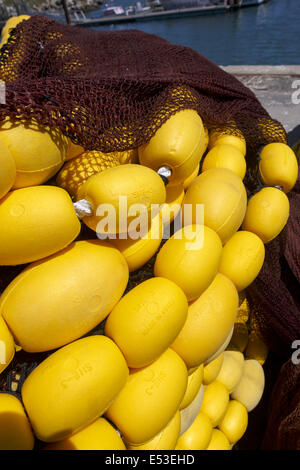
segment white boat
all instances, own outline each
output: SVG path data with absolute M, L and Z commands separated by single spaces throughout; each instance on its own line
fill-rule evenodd
M 146 0 L 145 5 L 139 1 L 134 5 L 124 8 L 120 6 L 106 6 L 103 11 L 101 17 L 97 18 L 89 18 L 82 21 L 76 21 L 73 23 L 81 26 L 92 27 L 104 24 L 122 23 L 127 22 L 146 21 L 188 17 L 212 14 L 224 13 L 244 7 L 259 5 L 270 0 Z

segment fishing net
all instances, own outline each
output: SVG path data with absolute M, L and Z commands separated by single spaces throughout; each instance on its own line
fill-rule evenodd
M 247 159 L 248 169 L 245 181 L 249 195 L 259 187 L 256 155 L 261 146 L 271 142 L 287 142 L 286 132 L 280 123 L 272 119 L 250 90 L 239 81 L 193 50 L 185 47 L 174 45 L 159 37 L 133 30 L 119 31 L 96 31 L 62 25 L 50 19 L 37 15 L 21 23 L 12 31 L 7 45 L 2 47 L 0 57 L 0 79 L 6 83 L 6 104 L 0 105 L 0 122 L 9 117 L 15 121 L 35 119 L 38 123 L 59 129 L 73 141 L 88 150 L 99 150 L 104 152 L 121 151 L 135 148 L 147 142 L 170 116 L 182 109 L 194 109 L 199 113 L 208 129 L 236 135 L 242 132 L 247 142 Z M 299 234 L 299 183 L 290 196 L 291 216 L 285 231 L 275 240 L 266 246 L 266 260 L 260 276 L 248 290 L 252 325 L 273 350 L 284 357 L 289 353 L 292 341 L 300 337 L 298 283 L 299 279 L 299 254 L 296 241 Z M 20 398 L 21 385 L 32 369 L 50 353 L 30 354 L 20 351 L 0 379 L 0 390 L 14 393 Z M 131 274 L 128 290 L 153 275 L 153 259 L 142 270 Z M 0 268 L 0 293 L 23 267 L 13 268 Z M 80 238 L 94 238 L 95 234 L 84 227 Z M 89 334 L 103 333 L 103 323 Z
M 269 450 L 300 450 L 300 396 L 299 392 L 300 388 L 300 366 L 299 362 L 296 364 L 289 360 L 282 367 L 277 378 L 271 397 L 269 405 L 269 411 L 266 429 L 262 445 L 262 449 Z
M 300 230 L 300 182 L 299 178 L 293 190 L 289 195 L 290 209 L 290 215 L 287 225 L 280 235 L 270 243 L 266 245 L 266 255 L 264 264 L 258 278 L 247 288 L 247 296 L 252 312 L 250 320 L 253 329 L 257 330 L 272 350 L 283 357 L 291 356 L 293 342 L 300 339 L 300 291 L 299 287 L 300 277 L 300 246 L 299 242 Z
M 77 27 L 62 25 L 50 19 L 37 15 L 21 23 L 11 32 L 11 36 L 0 57 L 0 77 L 7 85 L 7 104 L 0 107 L 0 121 L 9 115 L 13 120 L 35 118 L 39 123 L 60 129 L 76 143 L 88 150 L 101 150 L 105 152 L 135 148 L 146 143 L 170 116 L 181 109 L 194 109 L 199 113 L 208 128 L 219 127 L 225 132 L 225 125 L 231 133 L 238 132 L 237 128 L 244 134 L 249 150 L 273 141 L 286 142 L 286 134 L 281 124 L 273 120 L 259 103 L 254 94 L 236 79 L 190 48 L 175 45 L 159 37 L 134 30 L 118 31 L 95 31 Z

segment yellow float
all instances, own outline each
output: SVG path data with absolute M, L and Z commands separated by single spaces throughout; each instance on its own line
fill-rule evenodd
M 1 222 L 0 239 L 0 265 L 19 265 L 39 260 L 55 253 L 68 246 L 78 235 L 81 229 L 81 225 L 78 219 L 70 197 L 63 189 L 52 186 L 36 186 L 12 191 L 0 201 L 0 218 Z
M 119 251 L 106 243 L 98 241 L 79 241 L 59 253 L 40 262 L 31 265 L 14 279 L 5 290 L 0 299 L 0 312 L 7 323 L 17 342 L 27 352 L 37 352 L 49 350 L 60 347 L 81 337 L 101 322 L 105 318 L 120 299 L 126 287 L 128 279 L 128 269 L 126 261 Z
M 166 199 L 166 192 L 164 184 L 159 175 L 151 169 L 141 165 L 131 164 L 126 164 L 107 169 L 92 176 L 83 184 L 78 188 L 78 200 L 87 200 L 91 207 L 91 215 L 83 216 L 83 222 L 90 228 L 98 233 L 110 234 L 125 233 L 137 230 L 137 227 L 148 227 L 151 220 L 159 211 L 160 205 L 164 203 Z
M 138 150 L 140 163 L 157 171 L 161 168 L 166 167 L 172 172 L 169 180 L 170 184 L 181 183 L 188 177 L 189 177 L 199 163 L 205 150 L 205 133 L 202 119 L 196 111 L 187 109 L 179 111 L 168 119 L 157 131 L 147 144 L 141 146 Z
M 293 188 L 296 182 L 298 174 L 298 164 L 296 156 L 293 150 L 287 145 L 283 143 L 272 143 L 265 146 L 260 153 L 259 169 L 261 177 L 264 183 L 269 186 L 278 186 L 282 187 L 283 191 L 287 193 Z
M 174 416 L 168 424 L 163 430 L 150 440 L 143 444 L 139 445 L 127 444 L 127 449 L 130 450 L 174 450 L 177 441 L 179 436 L 180 430 L 180 426 L 181 420 L 179 411 L 177 411 Z
M 206 171 L 213 168 L 226 168 L 232 171 L 236 174 L 243 180 L 245 176 L 246 170 L 246 161 L 243 153 L 236 147 L 232 145 L 222 144 L 218 144 L 211 149 L 207 154 L 203 162 L 202 167 L 202 172 Z
M 104 413 L 125 385 L 128 378 L 128 368 L 122 354 L 116 345 L 108 337 L 96 335 L 80 339 L 58 350 L 48 357 L 35 368 L 26 379 L 21 390 L 23 403 L 37 438 L 46 442 L 56 442 L 67 438 L 89 425 Z
M 247 199 L 246 190 L 242 182 L 241 178 L 230 170 L 221 168 L 207 170 L 195 178 L 187 190 L 183 203 L 183 207 L 184 225 L 189 225 L 196 222 L 197 212 L 197 205 L 202 205 L 204 212 L 204 224 L 214 230 L 220 237 L 223 244 L 239 229 L 242 224 L 246 212 L 247 204 Z
M 274 239 L 283 229 L 287 222 L 289 215 L 289 201 L 285 193 L 279 189 L 274 187 L 265 187 L 251 197 L 248 204 L 244 220 L 242 225 L 243 229 L 254 233 L 261 238 L 264 243 L 267 243 Z
M 15 346 L 13 337 L 10 332 L 5 322 L 0 315 L 0 374 L 3 372 L 13 359 L 15 352 Z
M 13 187 L 15 189 L 43 184 L 58 172 L 62 166 L 66 157 L 68 146 L 67 138 L 58 130 L 53 129 L 48 126 L 41 126 L 35 120 L 14 122 L 8 119 L 0 125 L 0 140 L 6 145 L 15 161 L 16 167 L 16 177 Z
M 214 280 L 198 299 L 189 305 L 187 320 L 171 347 L 180 355 L 185 362 L 188 368 L 205 363 L 213 353 L 217 351 L 224 342 L 233 326 L 237 311 L 238 305 L 238 295 L 236 289 L 231 281 L 221 274 L 217 274 Z
M 172 343 L 177 336 L 183 325 L 187 316 L 188 305 L 187 300 L 182 290 L 173 282 L 163 278 L 156 277 L 147 280 L 141 283 L 125 295 L 113 309 L 106 321 L 105 328 L 105 334 L 115 342 L 123 353 L 129 367 L 134 368 L 139 368 L 148 365 L 160 356 Z
M 16 177 L 16 165 L 11 153 L 3 142 L 0 141 L 0 199 L 6 195 L 10 190 L 14 184 Z
M 81 430 L 69 437 L 60 441 L 48 444 L 43 450 L 126 450 L 126 447 L 118 433 L 108 421 L 101 417 L 90 424 Z
M 265 254 L 265 249 L 262 241 L 256 234 L 246 231 L 239 231 L 232 236 L 227 242 L 223 248 L 219 272 L 227 276 L 235 285 L 239 292 L 243 290 L 251 284 L 258 275 L 263 265 Z
M 154 267 L 155 276 L 164 277 L 176 283 L 183 290 L 189 302 L 199 297 L 210 284 L 214 278 L 218 270 L 221 257 L 222 247 L 221 241 L 216 232 L 205 226 L 195 225 L 190 225 L 179 230 L 165 243 L 157 255 Z
M 26 416 L 24 409 L 20 400 L 13 395 L 8 393 L 0 393 L 0 450 L 32 450 L 34 446 L 34 438 L 30 424 Z
M 234 444 L 241 439 L 246 431 L 248 423 L 248 414 L 247 410 L 243 404 L 235 400 L 230 400 L 225 415 L 222 420 L 219 424 L 219 428 L 229 440 L 230 444 Z
M 141 369 L 135 369 L 131 371 L 128 381 L 109 408 L 106 413 L 107 418 L 113 422 L 119 429 L 127 443 L 131 444 L 141 444 L 146 442 L 153 438 L 166 427 L 178 409 L 186 390 L 187 384 L 187 371 L 184 363 L 180 357 L 172 350 L 168 348 L 158 359 L 148 366 Z

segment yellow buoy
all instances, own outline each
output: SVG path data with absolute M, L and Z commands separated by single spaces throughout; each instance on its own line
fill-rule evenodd
M 14 16 L 9 18 L 2 29 L 1 34 L 2 36 L 8 33 L 11 29 L 15 28 L 18 24 L 25 20 L 31 19 L 29 15 L 17 15 L 19 16 Z
M 247 410 L 243 404 L 238 401 L 234 400 L 230 400 L 225 415 L 222 420 L 219 424 L 219 428 L 225 435 L 231 444 L 235 444 L 236 442 L 240 440 L 246 431 L 248 423 L 248 414 Z
M 68 148 L 66 157 L 66 161 L 68 161 L 72 159 L 77 157 L 83 153 L 84 153 L 85 149 L 81 146 L 77 144 L 74 144 L 71 139 L 68 139 Z
M 205 141 L 205 147 L 204 151 L 206 151 L 208 147 L 209 143 L 209 132 L 206 126 L 204 125 Z
M 0 393 L 0 450 L 32 450 L 34 446 L 34 438 L 31 427 L 21 403 L 14 395 L 7 393 Z
M 183 361 L 173 350 L 167 349 L 158 359 L 148 366 L 140 369 L 132 369 L 128 381 L 107 411 L 106 416 L 118 427 L 127 443 L 132 444 L 141 444 L 147 442 L 165 428 L 172 418 L 178 409 L 186 390 L 187 384 L 187 371 Z
M 199 163 L 193 172 L 192 172 L 190 176 L 185 179 L 183 183 L 184 190 L 188 190 L 187 189 L 194 179 L 198 176 L 200 167 L 200 165 Z
M 259 170 L 262 179 L 265 184 L 271 186 L 281 186 L 284 192 L 288 192 L 292 189 L 296 182 L 298 174 L 298 164 L 296 156 L 293 150 L 287 145 L 283 143 L 272 143 L 265 146 L 262 150 L 260 154 Z
M 213 427 L 216 427 L 222 420 L 225 415 L 229 402 L 229 393 L 226 387 L 222 383 L 215 381 L 205 387 L 203 400 L 201 408 L 201 412 L 207 415 L 210 420 Z
M 5 290 L 0 299 L 0 312 L 7 323 L 17 342 L 27 352 L 37 352 L 49 350 L 60 347 L 83 336 L 102 321 L 110 312 L 122 296 L 128 282 L 128 268 L 125 260 L 118 250 L 103 242 L 97 241 L 80 241 L 73 244 L 65 250 L 42 261 L 31 265 L 14 279 Z
M 230 145 L 236 147 L 245 157 L 246 153 L 246 142 L 244 137 L 241 132 L 236 130 L 236 135 L 231 134 L 229 133 L 225 133 L 221 131 L 214 131 L 210 132 L 209 137 L 209 147 L 210 149 L 216 146 L 217 145 Z
M 245 158 L 243 154 L 238 148 L 231 145 L 222 144 L 218 144 L 211 149 L 207 154 L 203 162 L 202 169 L 203 172 L 213 168 L 225 168 L 232 171 L 236 174 L 242 179 L 244 178 L 246 171 L 246 163 Z
M 231 340 L 233 334 L 234 328 L 234 326 L 233 326 L 230 331 L 224 342 L 222 344 L 217 350 L 217 351 L 208 358 L 205 363 L 207 364 L 219 357 L 227 348 Z
M 233 390 L 231 394 L 232 398 L 242 403 L 246 408 L 248 412 L 252 411 L 256 407 L 260 400 L 262 396 L 264 390 L 265 380 L 264 371 L 261 365 L 258 361 L 251 359 L 246 359 L 244 363 L 243 373 L 241 379 Z
M 0 314 L 0 374 L 3 372 L 13 359 L 15 352 L 15 347 L 14 340 L 4 320 Z
M 222 383 L 227 389 L 231 393 L 233 389 L 237 386 L 243 374 L 244 362 L 244 357 L 242 353 L 238 351 L 224 351 L 223 356 L 223 361 L 219 372 L 216 377 L 216 380 Z
M 124 152 L 117 152 L 105 153 L 98 151 L 84 151 L 77 155 L 73 155 L 72 160 L 67 162 L 60 171 L 56 179 L 58 185 L 68 191 L 72 197 L 76 198 L 78 193 L 79 187 L 87 181 L 90 177 L 107 169 L 113 167 L 128 163 L 134 163 L 136 151 L 132 150 Z
M 30 18 L 30 16 L 26 15 L 20 15 L 18 16 L 12 17 L 7 20 L 1 32 L 1 43 L 0 47 L 7 43 L 10 36 L 10 32 L 20 23 L 25 20 L 31 19 Z
M 217 274 L 214 280 L 198 299 L 189 305 L 188 316 L 186 321 L 182 329 L 172 345 L 172 347 L 184 360 L 188 368 L 198 365 L 205 362 L 216 352 L 226 339 L 233 326 L 237 311 L 238 305 L 238 295 L 236 289 L 231 281 L 221 274 Z
M 185 195 L 184 190 L 182 185 L 175 185 L 171 186 L 167 185 L 166 188 L 166 201 L 163 205 L 161 209 L 160 214 L 162 221 L 163 225 L 169 225 L 176 217 L 179 213 L 181 209 L 181 205 Z
M 145 443 L 138 445 L 131 444 L 127 444 L 128 450 L 174 450 L 177 441 L 179 436 L 180 430 L 180 426 L 181 420 L 179 411 L 177 411 L 174 416 L 165 428 L 159 433 L 151 439 Z
M 258 275 L 263 265 L 265 254 L 265 249 L 262 241 L 256 234 L 246 231 L 239 231 L 232 236 L 227 242 L 223 248 L 219 272 L 227 276 L 235 285 L 238 291 L 241 291 L 250 285 Z
M 221 450 L 231 450 L 231 446 L 230 443 L 224 433 L 218 429 L 213 429 L 212 434 L 212 436 L 208 446 L 207 446 L 206 450 L 214 450 L 212 451 Z
M 197 205 L 202 206 L 204 211 L 204 224 L 217 232 L 221 239 L 223 244 L 237 231 L 242 224 L 246 212 L 247 202 L 246 190 L 242 182 L 241 178 L 230 170 L 221 168 L 217 168 L 208 170 L 196 177 L 187 190 L 183 203 L 184 225 L 189 225 L 195 222 Z
M 134 231 L 137 226 L 148 227 L 151 220 L 159 211 L 160 205 L 164 203 L 166 199 L 166 192 L 164 184 L 159 175 L 151 169 L 141 165 L 131 164 L 126 164 L 111 168 L 90 177 L 84 184 L 79 187 L 78 194 L 78 199 L 85 199 L 91 204 L 92 210 L 92 216 L 86 216 L 82 219 L 86 225 L 98 233 L 113 234 Z M 153 212 L 153 205 L 156 210 Z
M 123 353 L 129 367 L 134 368 L 144 367 L 152 362 L 160 356 L 172 343 L 177 336 L 183 325 L 187 316 L 188 305 L 187 300 L 182 290 L 173 282 L 163 278 L 156 277 L 147 280 L 139 284 L 125 295 L 113 309 L 106 321 L 105 328 L 105 334 L 111 338 L 118 346 Z
M 36 436 L 41 440 L 47 442 L 56 442 L 69 437 L 90 424 L 104 413 L 125 385 L 128 378 L 128 368 L 122 354 L 116 345 L 108 337 L 96 335 L 80 339 L 58 350 L 48 357 L 33 370 L 24 382 L 21 392 L 23 402 Z
M 216 275 L 220 262 L 222 247 L 220 239 L 216 233 L 208 227 L 196 225 L 190 225 L 179 230 L 163 245 L 156 258 L 154 269 L 155 276 L 164 277 L 173 281 L 183 290 L 189 302 L 199 297 L 210 284 Z
M 15 189 L 42 184 L 51 178 L 62 166 L 66 157 L 68 147 L 68 143 L 67 139 L 59 130 L 39 125 L 35 120 L 18 122 L 14 123 L 9 118 L 0 125 L 0 139 L 8 148 L 15 161 L 16 167 L 16 178 L 13 187 Z
M 67 192 L 60 188 L 52 186 L 35 186 L 12 191 L 0 201 L 0 218 L 1 222 L 0 239 L 0 265 L 17 265 L 32 262 L 44 258 L 57 252 L 68 246 L 78 235 L 81 229 L 81 225 L 77 217 L 70 197 Z
M 221 354 L 211 361 L 207 362 L 204 367 L 203 382 L 204 385 L 208 385 L 213 382 L 216 378 L 222 366 L 223 361 L 224 353 L 221 353 Z
M 145 265 L 155 254 L 159 248 L 163 235 L 163 227 L 160 213 L 152 219 L 150 228 L 141 238 L 135 239 L 130 238 L 130 233 L 125 239 L 117 238 L 116 239 L 110 238 L 109 242 L 119 250 L 126 259 L 130 272 L 135 271 Z
M 196 418 L 190 427 L 179 438 L 176 445 L 175 450 L 202 450 L 206 449 L 210 441 L 212 434 L 212 425 L 210 419 L 204 413 L 200 411 Z
M 188 383 L 186 391 L 183 399 L 180 405 L 179 409 L 181 410 L 185 408 L 190 405 L 190 404 L 195 398 L 201 386 L 203 379 L 203 372 L 204 368 L 202 363 L 202 365 L 198 366 L 194 372 L 188 376 Z
M 197 111 L 187 109 L 179 111 L 168 119 L 157 131 L 147 144 L 141 146 L 138 150 L 140 164 L 150 167 L 156 171 L 163 167 L 168 167 L 172 173 L 169 180 L 171 184 L 183 182 L 194 170 L 199 163 L 205 150 L 205 133 L 203 123 Z
M 200 411 L 202 404 L 204 392 L 204 387 L 201 383 L 201 385 L 195 397 L 191 403 L 186 407 L 180 410 L 181 421 L 181 425 L 180 434 L 181 435 L 186 432 L 186 431 L 192 424 Z
M 283 229 L 287 222 L 289 215 L 289 200 L 284 192 L 274 187 L 265 187 L 255 194 L 249 201 L 242 227 L 243 229 L 254 233 L 261 238 L 264 243 L 267 243 L 274 239 Z
M 16 165 L 11 153 L 7 147 L 4 143 L 0 141 L 0 199 L 6 195 L 10 190 L 13 186 L 16 178 Z
M 45 446 L 44 450 L 126 450 L 126 447 L 118 433 L 108 421 L 101 417 L 76 433 L 69 437 L 57 442 L 51 443 Z

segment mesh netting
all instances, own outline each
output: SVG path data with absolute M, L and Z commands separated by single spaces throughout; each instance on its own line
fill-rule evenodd
M 300 226 L 300 181 L 299 178 L 294 188 L 289 194 L 290 215 L 287 225 L 278 237 L 266 245 L 266 255 L 263 267 L 258 277 L 247 289 L 247 296 L 252 311 L 251 320 L 253 328 L 257 330 L 272 350 L 284 357 L 290 356 L 292 352 L 292 343 L 300 338 L 300 291 L 299 287 L 300 277 L 300 246 L 299 242 Z
M 7 104 L 0 107 L 0 121 L 7 115 L 14 119 L 25 119 L 34 118 L 40 123 L 59 128 L 76 143 L 89 150 L 101 150 L 105 152 L 135 148 L 146 143 L 170 116 L 181 109 L 192 109 L 197 110 L 209 129 L 221 127 L 224 132 L 236 133 L 238 127 L 246 138 L 249 151 L 272 141 L 286 142 L 286 134 L 280 123 L 271 119 L 254 94 L 236 79 L 193 50 L 182 46 L 176 46 L 157 36 L 133 30 L 111 32 L 90 30 L 63 25 L 44 17 L 37 15 L 21 23 L 11 32 L 11 36 L 0 57 L 0 77 L 7 85 Z
M 296 364 L 289 360 L 282 367 L 277 378 L 270 400 L 268 418 L 266 429 L 262 445 L 262 449 L 267 450 L 300 450 L 300 444 L 300 364 Z

